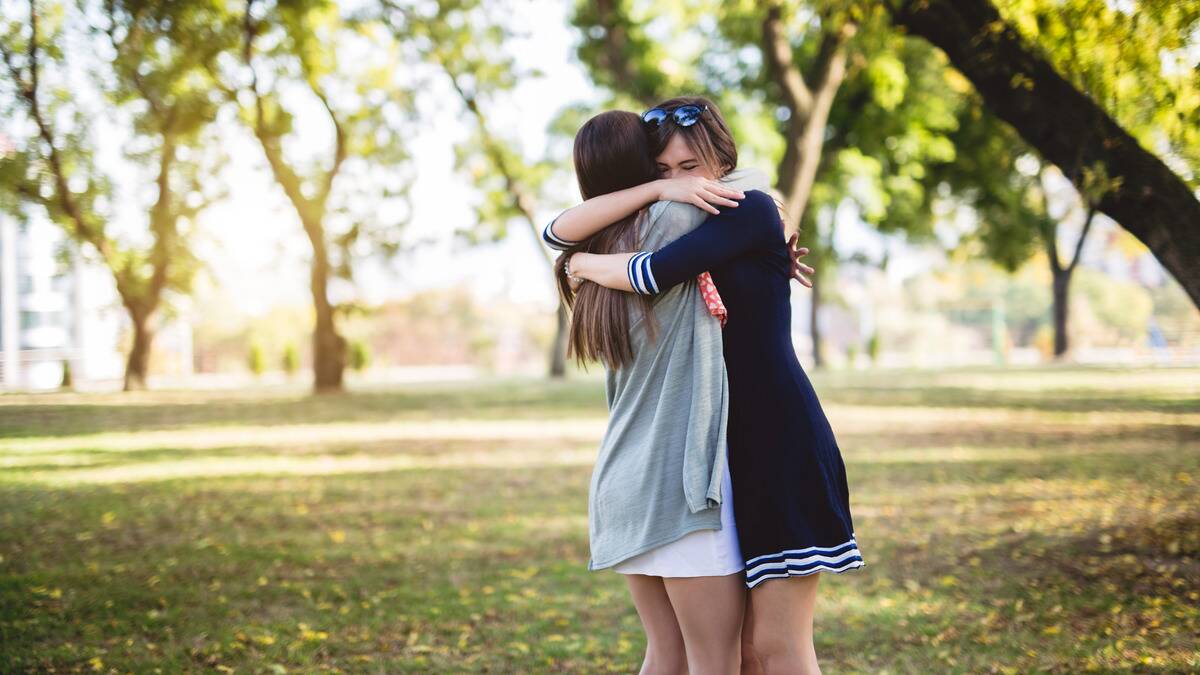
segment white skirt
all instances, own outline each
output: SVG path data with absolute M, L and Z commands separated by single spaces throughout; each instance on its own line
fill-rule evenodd
M 727 460 L 722 484 L 721 529 L 704 529 L 691 532 L 678 539 L 625 560 L 613 567 L 615 571 L 624 574 L 637 574 L 665 577 L 721 576 L 744 571 L 745 567 L 738 539 L 734 516 L 733 501 L 733 488 Z

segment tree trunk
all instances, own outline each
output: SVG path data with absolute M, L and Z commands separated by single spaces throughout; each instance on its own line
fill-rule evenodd
M 341 390 L 346 362 L 346 340 L 337 331 L 333 307 L 328 298 L 327 288 L 330 271 L 326 248 L 322 237 L 310 237 L 314 253 L 311 271 L 311 288 L 316 316 L 313 337 L 313 354 L 314 388 L 318 394 Z M 305 227 L 310 233 L 317 232 L 323 233 L 323 227 Z
M 124 378 L 123 391 L 147 390 L 147 380 L 150 354 L 154 335 L 153 330 L 150 326 L 150 314 L 130 310 L 129 314 L 133 329 L 133 343 L 128 355 Z
M 819 167 L 828 119 L 836 95 L 847 74 L 847 59 L 846 44 L 857 31 L 857 24 L 849 23 L 828 27 L 822 36 L 810 77 L 806 78 L 797 64 L 787 35 L 782 7 L 776 3 L 768 7 L 762 23 L 760 49 L 770 77 L 781 93 L 782 103 L 791 112 L 785 132 L 785 152 L 777 167 L 777 186 L 782 195 L 789 221 L 798 224 L 802 220 Z
M 1102 166 L 1110 180 L 1119 180 L 1121 185 L 1104 193 L 1095 205 L 1145 244 L 1200 308 L 1200 203 L 1184 181 L 1172 172 L 1159 157 L 1146 150 L 1095 101 L 1063 78 L 1035 47 L 1027 46 L 1014 28 L 1003 21 L 991 0 L 903 0 L 887 4 L 894 23 L 942 48 L 953 65 L 971 81 L 989 108 L 1066 174 L 1081 192 L 1085 191 L 1083 168 L 1097 164 Z
M 1053 282 L 1053 294 L 1054 350 L 1054 359 L 1060 361 L 1064 359 L 1069 349 L 1067 332 L 1068 322 L 1068 295 L 1071 271 L 1055 269 L 1052 264 Z
M 549 374 L 551 378 L 564 378 L 566 374 L 566 353 L 569 323 L 567 310 L 564 303 L 560 299 L 557 310 L 557 323 L 555 337 L 551 347 L 549 362 Z

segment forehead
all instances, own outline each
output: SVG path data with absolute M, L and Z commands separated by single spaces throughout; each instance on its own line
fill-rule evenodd
M 657 156 L 656 160 L 661 163 L 668 164 L 674 164 L 696 159 L 695 154 L 687 144 L 683 133 L 674 133 L 670 139 L 662 152 Z

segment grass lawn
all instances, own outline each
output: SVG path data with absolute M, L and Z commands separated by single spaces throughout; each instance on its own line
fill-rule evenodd
M 602 382 L 581 378 L 559 383 L 513 380 L 364 389 L 319 398 L 295 389 L 0 396 L 0 672 L 637 672 L 645 645 L 640 624 L 620 574 L 588 571 L 587 488 L 606 413 Z M 821 574 L 816 631 L 818 653 L 825 673 L 1200 672 L 1200 369 L 1011 368 L 823 373 L 813 377 L 847 462 L 856 535 L 867 567 L 841 575 Z

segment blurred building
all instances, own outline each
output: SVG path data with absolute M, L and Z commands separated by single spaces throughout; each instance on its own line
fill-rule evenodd
M 20 222 L 0 214 L 0 391 L 55 389 L 62 384 L 65 368 L 69 366 L 72 382 L 77 385 L 118 384 L 123 379 L 129 323 L 106 268 L 85 261 L 76 247 L 56 226 L 39 220 Z M 152 351 L 165 353 L 152 358 L 152 372 L 165 361 L 171 374 L 191 373 L 191 332 L 174 321 L 160 329 Z

